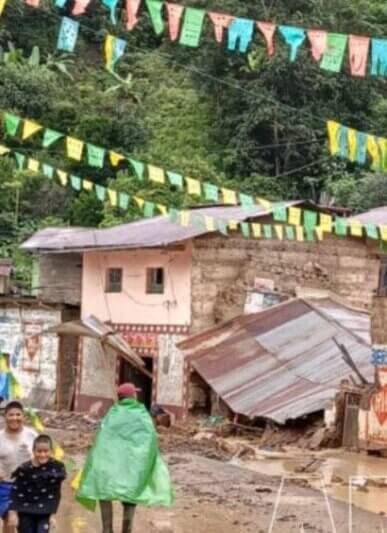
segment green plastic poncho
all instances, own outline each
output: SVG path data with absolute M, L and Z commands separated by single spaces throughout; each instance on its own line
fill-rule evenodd
M 135 399 L 125 399 L 118 402 L 112 407 L 104 418 L 92 449 L 89 453 L 81 476 L 79 488 L 76 495 L 77 500 L 90 509 L 95 509 L 96 502 L 100 500 L 111 501 L 117 501 L 148 506 L 171 506 L 174 501 L 174 495 L 167 466 L 161 457 L 158 446 L 158 437 L 152 419 L 144 406 Z

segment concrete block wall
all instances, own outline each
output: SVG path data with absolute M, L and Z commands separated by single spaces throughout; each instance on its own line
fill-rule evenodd
M 326 236 L 322 242 L 307 242 L 245 239 L 241 236 L 234 235 L 227 238 L 219 236 L 207 236 L 195 239 L 193 245 L 192 284 L 192 331 L 197 332 L 243 312 L 247 288 L 253 288 L 255 278 L 268 278 L 274 280 L 276 290 L 290 297 L 295 295 L 296 287 L 307 287 L 319 289 L 329 289 L 346 300 L 350 305 L 370 310 L 374 293 L 378 285 L 380 263 L 375 245 L 354 238 L 340 239 L 333 236 Z

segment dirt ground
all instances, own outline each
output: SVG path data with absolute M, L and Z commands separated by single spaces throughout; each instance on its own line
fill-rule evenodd
M 176 506 L 171 509 L 138 509 L 135 521 L 134 533 L 156 532 L 173 533 L 290 533 L 294 532 L 335 533 L 381 533 L 387 530 L 387 518 L 352 507 L 352 528 L 350 528 L 351 515 L 349 506 L 345 503 L 330 499 L 325 499 L 323 492 L 311 489 L 291 481 L 284 482 L 278 507 L 276 503 L 281 483 L 281 477 L 268 476 L 216 460 L 189 453 L 178 452 L 166 455 L 176 489 Z M 61 509 L 58 529 L 60 533 L 96 533 L 100 531 L 99 513 L 94 514 L 83 510 L 73 499 L 72 491 L 67 484 Z M 120 531 L 119 523 L 121 510 L 116 506 L 116 533 Z M 272 517 L 276 508 L 275 519 Z

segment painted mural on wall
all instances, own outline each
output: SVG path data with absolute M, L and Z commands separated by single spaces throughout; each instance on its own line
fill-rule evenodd
M 0 352 L 8 355 L 11 370 L 20 384 L 26 396 L 36 395 L 40 392 L 55 394 L 56 386 L 56 365 L 59 354 L 59 340 L 55 334 L 42 335 L 43 330 L 58 324 L 61 320 L 61 312 L 57 310 L 34 308 L 23 309 L 19 307 L 0 307 Z
M 24 371 L 33 372 L 40 372 L 40 364 L 41 352 L 43 323 L 24 323 L 23 354 L 22 367 Z
M 185 336 L 169 334 L 162 334 L 158 336 L 159 353 L 158 358 L 157 387 L 157 392 L 156 396 L 158 405 L 179 406 L 183 406 L 184 368 L 184 358 L 182 352 L 175 346 L 185 338 Z

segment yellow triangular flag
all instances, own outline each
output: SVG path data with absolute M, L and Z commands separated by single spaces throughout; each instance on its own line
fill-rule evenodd
M 228 226 L 230 230 L 237 230 L 238 228 L 239 222 L 234 220 L 229 220 L 228 222 Z
M 0 16 L 2 15 L 6 2 L 6 0 L 0 0 Z
M 190 221 L 190 212 L 185 210 L 180 212 L 180 221 L 181 225 L 186 226 L 188 226 Z
M 68 157 L 73 159 L 79 161 L 82 159 L 83 148 L 84 146 L 84 142 L 78 139 L 70 137 L 66 137 L 66 141 L 67 153 Z
M 201 196 L 201 183 L 199 180 L 187 177 L 186 178 L 187 190 L 188 194 Z
M 60 182 L 62 185 L 62 186 L 66 186 L 68 182 L 68 176 L 66 172 L 57 169 L 56 171 L 59 178 Z
M 385 138 L 378 138 L 378 144 L 380 152 L 381 158 L 381 162 L 380 167 L 381 165 L 381 170 L 386 171 L 387 169 L 387 139 Z
M 33 121 L 28 120 L 24 120 L 23 130 L 22 135 L 22 139 L 24 140 L 36 133 L 38 131 L 42 129 L 41 125 Z
M 367 149 L 372 159 L 372 164 L 371 166 L 373 170 L 380 170 L 381 166 L 381 162 L 379 150 L 378 143 L 375 136 L 371 135 L 367 135 Z
M 327 233 L 331 233 L 332 231 L 332 216 L 327 214 L 320 214 L 320 226 L 322 231 Z
M 297 228 L 296 226 L 296 235 L 297 241 L 304 241 L 304 228 L 302 226 L 298 226 Z
M 209 216 L 205 216 L 204 218 L 205 222 L 205 226 L 208 231 L 215 231 L 215 220 L 214 218 Z
M 277 237 L 279 240 L 283 240 L 283 226 L 281 225 L 275 225 L 275 230 Z
M 161 214 L 163 215 L 167 215 L 168 211 L 166 206 L 161 204 L 157 204 L 157 207 Z
M 79 490 L 82 474 L 82 470 L 80 470 L 75 477 L 71 483 L 71 486 L 73 490 L 78 491 L 78 488 Z
M 327 124 L 328 135 L 329 145 L 331 155 L 334 155 L 338 153 L 339 149 L 339 144 L 338 133 L 340 126 L 340 124 L 334 121 L 328 121 Z
M 385 225 L 381 225 L 379 226 L 380 230 L 381 237 L 383 241 L 387 241 L 387 226 Z
M 363 236 L 363 225 L 358 221 L 354 221 L 350 223 L 350 232 L 352 236 L 361 237 Z
M 0 145 L 0 156 L 4 155 L 10 152 L 10 149 L 8 148 L 4 145 Z
M 92 182 L 88 180 L 83 179 L 82 181 L 82 185 L 83 189 L 89 191 L 93 190 L 93 182 Z
M 301 222 L 301 209 L 299 208 L 294 207 L 290 207 L 288 211 L 288 223 L 292 225 L 299 226 Z
M 252 228 L 253 236 L 256 238 L 261 238 L 262 234 L 262 231 L 261 224 L 256 223 L 252 223 Z
M 145 201 L 145 200 L 139 197 L 135 196 L 133 198 L 134 200 L 137 204 L 140 209 L 142 209 L 144 205 Z
M 228 204 L 232 204 L 236 205 L 237 203 L 237 196 L 235 191 L 230 189 L 224 188 L 222 188 L 221 191 L 222 191 L 223 199 L 224 203 Z
M 9 370 L 6 359 L 2 356 L 0 356 L 0 373 L 7 373 Z
M 39 170 L 39 161 L 36 160 L 32 158 L 29 158 L 27 164 L 28 171 L 29 170 L 34 172 L 38 172 Z
M 120 162 L 124 160 L 125 158 L 124 156 L 116 152 L 112 151 L 109 152 L 110 159 L 112 166 L 117 166 L 121 163 Z
M 117 206 L 117 191 L 113 190 L 108 188 L 107 190 L 109 198 L 110 203 L 113 207 Z
M 59 444 L 55 443 L 54 446 L 54 451 L 53 456 L 54 454 L 54 459 L 58 461 L 62 461 L 63 460 L 65 455 L 64 451 Z
M 315 227 L 315 230 L 317 238 L 319 241 L 323 240 L 323 231 L 321 227 Z
M 256 199 L 258 204 L 262 206 L 263 208 L 267 210 L 271 210 L 273 205 L 272 202 L 269 201 L 259 197 Z
M 351 162 L 355 161 L 357 149 L 357 133 L 356 129 L 348 128 L 348 138 L 349 158 Z
M 150 181 L 157 183 L 165 183 L 165 173 L 163 169 L 152 165 L 148 165 L 148 176 Z

